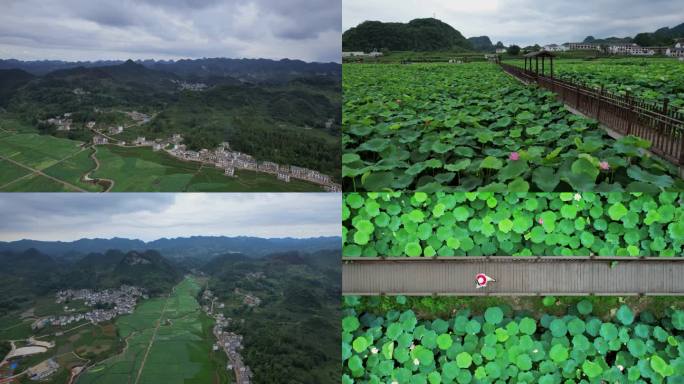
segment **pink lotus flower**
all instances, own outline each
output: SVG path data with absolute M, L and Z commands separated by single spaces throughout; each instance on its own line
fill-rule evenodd
M 509 156 L 509 160 L 515 161 L 519 160 L 520 157 L 518 152 L 511 152 Z
M 610 167 L 609 163 L 605 161 L 601 161 L 599 164 L 600 169 L 603 170 L 609 170 L 610 168 Z
M 543 220 L 544 219 L 540 218 L 539 217 L 538 222 L 540 225 L 543 225 Z

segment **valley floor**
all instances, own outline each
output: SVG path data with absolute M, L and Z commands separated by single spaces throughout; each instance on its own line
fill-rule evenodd
M 226 371 L 226 358 L 222 351 L 212 351 L 214 339 L 212 332 L 214 320 L 202 312 L 196 298 L 201 287 L 194 278 L 188 277 L 177 285 L 168 297 L 151 299 L 140 304 L 132 315 L 122 317 L 115 322 L 119 335 L 125 339 L 125 347 L 120 354 L 89 367 L 78 379 L 77 383 L 195 383 L 224 383 L 231 382 L 230 372 Z
M 221 170 L 198 163 L 178 160 L 164 153 L 155 152 L 150 148 L 101 146 L 96 149 L 81 142 L 33 133 L 14 132 L 0 124 L 0 192 L 102 192 L 106 191 L 123 192 L 140 191 L 163 192 L 230 192 L 289 191 L 293 192 L 322 191 L 322 187 L 303 181 L 281 182 L 273 175 L 249 171 L 236 170 L 236 177 L 226 177 Z

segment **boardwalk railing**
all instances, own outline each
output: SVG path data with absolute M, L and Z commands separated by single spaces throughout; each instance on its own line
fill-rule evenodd
M 597 89 L 553 77 L 549 77 L 508 64 L 500 63 L 503 70 L 512 75 L 528 83 L 536 83 L 541 87 L 554 92 L 559 100 L 586 115 L 595 119 L 612 130 L 622 135 L 633 135 L 652 142 L 650 151 L 680 167 L 684 165 L 684 114 L 668 108 L 668 99 L 664 100 L 663 105 L 636 99 L 628 94 L 624 96 L 607 92 L 603 88 Z

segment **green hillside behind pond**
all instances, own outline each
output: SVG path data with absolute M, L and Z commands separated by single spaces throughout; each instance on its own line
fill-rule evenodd
M 431 18 L 415 19 L 407 23 L 386 23 L 378 21 L 366 21 L 344 32 L 343 37 L 343 51 L 368 51 L 386 49 L 394 51 L 432 51 L 460 49 L 465 50 L 473 50 L 472 45 L 461 33 L 449 25 L 439 20 Z

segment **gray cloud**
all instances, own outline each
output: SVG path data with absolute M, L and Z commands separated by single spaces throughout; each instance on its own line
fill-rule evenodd
M 131 58 L 136 59 L 168 59 L 202 57 L 296 58 L 311 61 L 340 61 L 341 7 L 339 0 L 294 0 L 285 2 L 277 0 L 116 0 L 98 1 L 84 0 L 26 1 L 6 0 L 0 18 L 0 58 L 86 60 Z
M 81 238 L 102 238 L 121 237 L 151 240 L 163 237 L 181 237 L 197 235 L 208 235 L 278 237 L 306 237 L 340 235 L 341 212 L 340 195 L 327 193 L 280 193 L 270 194 L 256 193 L 198 194 L 136 193 L 99 195 L 27 193 L 0 194 L 0 240 L 15 240 L 24 238 L 44 240 L 73 240 Z
M 406 22 L 414 18 L 435 16 L 451 25 L 467 37 L 487 35 L 495 42 L 500 40 L 507 44 L 530 45 L 536 43 L 542 44 L 580 41 L 590 34 L 597 38 L 613 36 L 623 37 L 635 35 L 640 32 L 652 32 L 661 27 L 678 25 L 684 21 L 684 8 L 679 0 L 603 0 L 581 1 L 549 0 L 480 0 L 476 2 L 431 0 L 407 0 L 399 2 L 388 0 L 375 0 L 370 2 L 362 0 L 343 0 L 343 26 L 345 30 L 367 20 L 374 20 Z

